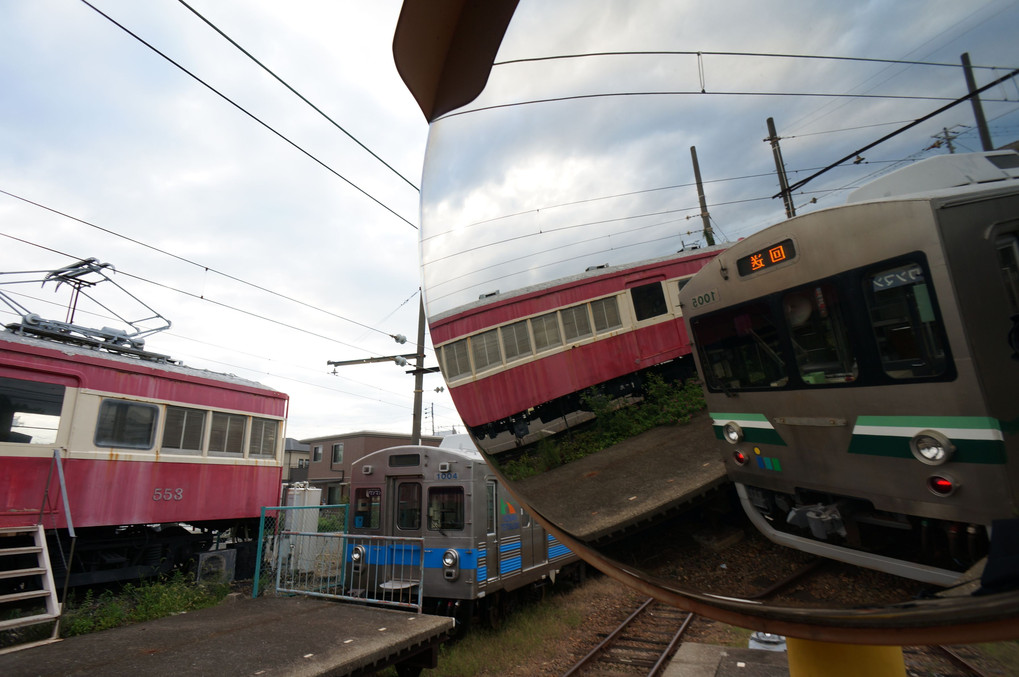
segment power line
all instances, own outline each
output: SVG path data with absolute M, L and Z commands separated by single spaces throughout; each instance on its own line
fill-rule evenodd
M 356 325 L 366 329 L 392 337 L 389 333 L 363 323 L 300 300 L 275 291 L 181 256 L 82 219 L 43 204 L 5 190 L 0 189 L 0 193 L 103 232 L 199 268 L 280 298 L 323 313 L 333 317 Z
M 297 327 L 293 325 L 221 302 L 214 300 L 202 295 L 187 291 L 137 275 L 120 270 L 119 273 L 128 277 L 171 291 L 175 292 L 193 299 L 202 301 L 264 321 L 301 332 L 305 334 L 358 350 L 365 350 L 365 349 L 335 338 Z M 0 236 L 32 246 L 63 256 L 76 260 L 83 258 L 8 234 L 0 232 Z
M 377 198 L 372 195 L 309 152 L 206 82 L 148 42 L 117 21 L 94 6 L 87 0 L 80 0 L 86 5 L 169 62 L 256 122 L 260 125 L 331 173 L 416 230 L 417 226 Z
M 183 0 L 177 0 L 190 11 L 264 70 L 333 125 L 389 169 L 416 191 L 421 192 L 418 187 L 366 146 L 329 116 L 266 66 L 214 24 Z

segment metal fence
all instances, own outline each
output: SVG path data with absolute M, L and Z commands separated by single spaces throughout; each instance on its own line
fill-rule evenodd
M 263 507 L 259 539 L 261 555 L 256 565 L 252 596 L 298 594 L 393 606 L 422 611 L 423 539 L 346 534 L 346 505 Z M 355 553 L 359 561 L 351 563 L 351 555 Z

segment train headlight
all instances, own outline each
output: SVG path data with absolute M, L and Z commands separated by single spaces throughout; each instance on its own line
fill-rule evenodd
M 357 545 L 352 549 L 350 557 L 353 567 L 353 571 L 356 573 L 360 571 L 361 565 L 366 561 L 366 552 L 363 545 Z
M 956 448 L 948 438 L 939 432 L 931 430 L 923 430 L 914 435 L 910 442 L 910 449 L 915 458 L 927 465 L 940 465 L 949 461 Z
M 731 444 L 735 444 L 741 442 L 744 438 L 743 432 L 740 426 L 736 423 L 730 421 L 723 425 L 722 431 L 724 439 Z
M 458 577 L 459 571 L 459 555 L 457 551 L 453 549 L 448 549 L 442 554 L 443 573 L 446 580 L 454 580 Z

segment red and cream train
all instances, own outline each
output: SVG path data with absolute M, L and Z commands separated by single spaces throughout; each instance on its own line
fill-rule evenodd
M 262 506 L 278 504 L 287 396 L 250 381 L 178 365 L 158 356 L 131 349 L 110 352 L 97 345 L 76 345 L 24 334 L 23 325 L 13 325 L 0 334 L 0 528 L 41 524 L 48 530 L 55 578 L 63 580 L 62 557 L 52 554 L 56 545 L 66 551 L 71 526 L 77 538 L 69 583 L 77 585 L 131 578 L 168 569 L 211 544 L 214 536 L 233 528 L 237 534 L 257 524 Z

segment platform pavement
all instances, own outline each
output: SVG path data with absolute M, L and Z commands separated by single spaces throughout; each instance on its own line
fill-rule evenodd
M 339 603 L 306 597 L 253 599 L 237 596 L 217 606 L 129 626 L 65 639 L 57 642 L 0 655 L 0 674 L 4 677 L 176 677 L 273 676 L 306 677 L 349 675 L 395 657 L 403 658 L 421 650 L 430 651 L 454 626 L 451 618 Z

